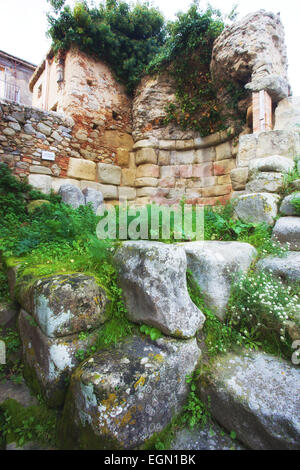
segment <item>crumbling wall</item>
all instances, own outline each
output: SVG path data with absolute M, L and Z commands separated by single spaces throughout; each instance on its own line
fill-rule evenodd
M 227 27 L 215 42 L 212 55 L 211 70 L 213 77 L 219 82 L 230 77 L 234 82 L 239 83 L 252 91 L 259 91 L 263 90 L 267 91 L 275 102 L 287 97 L 289 92 L 289 86 L 287 74 L 288 65 L 284 29 L 279 15 L 264 10 L 260 10 L 245 17 L 231 26 Z
M 77 48 L 73 48 L 64 56 L 63 77 L 59 76 L 59 67 L 55 57 L 50 54 L 36 72 L 31 81 L 31 87 L 33 91 L 33 105 L 48 110 L 55 108 L 57 112 L 72 118 L 74 122 L 73 133 L 80 142 L 76 157 L 83 158 L 96 162 L 101 162 L 123 166 L 129 166 L 129 153 L 133 146 L 132 133 L 132 100 L 127 95 L 123 86 L 117 82 L 108 66 L 104 63 L 82 53 Z M 39 86 L 43 89 L 42 93 L 39 92 Z

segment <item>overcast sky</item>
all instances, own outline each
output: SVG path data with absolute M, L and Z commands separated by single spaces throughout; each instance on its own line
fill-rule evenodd
M 50 45 L 50 40 L 45 37 L 47 27 L 46 12 L 50 9 L 46 0 L 0 0 L 0 17 L 1 21 L 0 32 L 0 49 L 33 63 L 37 64 L 41 62 Z M 289 75 L 294 95 L 300 96 L 300 66 L 299 53 L 300 37 L 299 28 L 300 6 L 299 0 L 241 0 L 237 2 L 230 0 L 210 0 L 211 5 L 226 12 L 230 11 L 234 3 L 238 3 L 240 16 L 261 9 L 280 13 L 285 28 L 289 62 Z M 159 7 L 167 18 L 173 18 L 176 12 L 188 10 L 191 0 L 153 0 L 153 4 Z M 205 0 L 202 5 L 207 5 Z M 71 4 L 73 0 L 68 0 Z

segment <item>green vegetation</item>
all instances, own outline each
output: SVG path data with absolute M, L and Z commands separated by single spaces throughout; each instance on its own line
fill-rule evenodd
M 164 121 L 165 125 L 173 122 L 179 124 L 183 130 L 192 129 L 199 132 L 202 137 L 218 131 L 227 129 L 233 120 L 238 124 L 245 121 L 245 117 L 238 111 L 238 102 L 248 94 L 240 84 L 227 81 L 217 84 L 211 75 L 210 66 L 214 41 L 221 33 L 225 26 L 226 18 L 223 18 L 221 12 L 209 6 L 204 10 L 199 8 L 198 2 L 194 2 L 186 13 L 178 13 L 176 21 L 167 23 L 167 39 L 160 51 L 154 58 L 147 68 L 148 73 L 160 73 L 166 70 L 176 82 L 176 102 L 170 102 L 166 108 L 167 115 Z M 227 98 L 221 103 L 220 94 Z M 233 10 L 230 19 L 234 18 L 236 10 Z
M 143 325 L 140 327 L 140 331 L 145 334 L 145 335 L 150 336 L 151 340 L 154 341 L 162 337 L 163 337 L 163 335 L 159 329 L 152 327 L 150 327 L 146 325 Z
M 163 124 L 174 122 L 178 124 L 184 129 L 193 129 L 205 136 L 217 131 L 227 129 L 233 121 L 237 124 L 245 121 L 245 116 L 238 111 L 238 102 L 247 96 L 242 84 L 227 81 L 215 84 L 210 72 L 210 65 L 214 40 L 222 33 L 228 18 L 232 20 L 236 17 L 235 8 L 225 19 L 220 11 L 209 6 L 205 9 L 200 9 L 198 0 L 193 2 L 187 13 L 179 13 L 175 21 L 166 22 L 160 12 L 145 2 L 132 5 L 120 0 L 107 0 L 102 2 L 98 8 L 88 6 L 86 1 L 77 2 L 73 10 L 62 0 L 49 0 L 55 14 L 48 14 L 49 29 L 48 33 L 52 40 L 52 46 L 55 53 L 66 51 L 74 44 L 84 52 L 104 60 L 110 65 L 118 80 L 126 86 L 128 92 L 132 95 L 144 73 L 154 74 L 166 71 L 176 80 L 176 102 L 170 102 L 166 108 L 167 114 Z M 226 97 L 223 105 L 217 95 L 217 91 Z
M 6 346 L 6 364 L 0 364 L 0 382 L 4 380 L 10 380 L 15 383 L 20 383 L 22 380 L 22 376 L 23 366 L 21 360 L 21 344 L 19 336 L 17 332 L 11 329 L 6 329 L 0 328 L 0 341 L 4 342 Z
M 54 51 L 67 51 L 71 45 L 75 45 L 84 52 L 102 59 L 110 65 L 116 76 L 126 87 L 128 92 L 132 94 L 146 66 L 157 53 L 164 42 L 165 36 L 164 18 L 158 10 L 150 6 L 145 2 L 130 6 L 127 2 L 116 0 L 107 0 L 101 3 L 99 8 L 93 7 L 89 8 L 86 2 L 77 2 L 73 10 L 68 6 L 64 7 L 65 1 L 49 1 L 60 16 L 48 14 L 49 27 L 48 35 L 52 38 Z
M 299 310 L 299 286 L 290 284 L 287 286 L 281 281 L 264 272 L 260 273 L 251 272 L 247 275 L 240 275 L 233 284 L 226 322 L 229 325 L 241 332 L 245 337 L 268 353 L 284 357 L 289 360 L 292 355 L 292 339 L 289 334 L 289 323 L 293 321 L 300 331 Z
M 0 427 L 2 434 L 7 444 L 14 442 L 20 447 L 29 442 L 38 442 L 45 445 L 50 448 L 55 446 L 57 419 L 58 415 L 56 411 L 50 410 L 43 404 L 28 407 L 24 407 L 14 400 L 8 398 L 0 407 Z
M 300 198 L 299 196 L 295 196 L 292 200 L 291 203 L 294 207 L 298 215 L 300 215 Z
M 293 182 L 297 180 L 300 180 L 300 168 L 299 161 L 300 163 L 300 158 L 299 156 L 295 158 L 294 164 L 294 168 L 290 171 L 289 172 L 284 174 L 283 185 L 283 189 L 282 191 L 283 195 L 288 195 L 292 193 L 295 189 L 293 187 Z

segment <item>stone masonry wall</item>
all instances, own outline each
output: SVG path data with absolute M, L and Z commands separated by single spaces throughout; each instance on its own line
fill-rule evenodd
M 220 133 L 204 138 L 159 140 L 154 138 L 136 141 L 131 150 L 132 143 L 122 139 L 122 133 L 114 132 L 111 136 L 112 144 L 122 144 L 125 158 L 118 165 L 105 161 L 82 158 L 81 151 L 85 149 L 86 140 L 81 138 L 77 128 L 74 134 L 74 121 L 54 112 L 48 112 L 3 101 L 0 104 L 0 160 L 10 166 L 18 177 L 23 178 L 27 177 L 30 184 L 48 194 L 53 189 L 56 193 L 62 184 L 66 182 L 82 188 L 91 187 L 102 192 L 105 200 L 115 204 L 121 197 L 141 205 L 153 201 L 165 204 L 178 203 L 183 197 L 190 203 L 214 205 L 218 202 L 224 203 L 229 199 L 232 192 L 230 173 L 236 166 L 237 140 L 227 132 Z M 42 159 L 44 151 L 53 153 L 54 160 Z
M 112 130 L 106 136 L 111 148 L 117 147 L 124 160 L 120 159 L 120 166 L 112 164 L 112 159 L 104 159 L 99 155 L 95 156 L 95 161 L 84 157 L 87 143 L 93 144 L 92 138 L 87 135 L 81 135 L 75 126 L 72 118 L 67 118 L 54 112 L 47 112 L 6 101 L 0 101 L 0 161 L 6 163 L 18 177 L 23 178 L 28 177 L 29 183 L 47 193 L 52 189 L 57 192 L 61 185 L 68 182 L 81 188 L 90 187 L 100 190 L 106 200 L 117 200 L 119 196 L 119 187 L 121 183 L 122 166 L 131 167 L 134 163 L 130 151 L 133 144 L 131 137 L 117 130 Z M 134 188 L 122 188 L 122 195 L 132 200 L 136 195 Z M 43 151 L 53 154 L 53 160 L 43 159 Z
M 190 204 L 207 205 L 224 204 L 230 199 L 232 191 L 230 173 L 236 166 L 236 140 L 226 132 L 221 132 L 205 138 L 198 138 L 186 140 L 160 140 L 153 138 L 136 142 L 134 146 L 134 152 L 136 169 L 122 169 L 122 182 L 135 185 L 137 194 L 136 203 L 143 204 L 152 201 L 163 204 L 175 204 L 184 198 L 186 202 Z

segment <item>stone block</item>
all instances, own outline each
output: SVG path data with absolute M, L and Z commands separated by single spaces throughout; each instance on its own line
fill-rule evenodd
M 156 187 L 158 184 L 158 179 L 149 177 L 144 177 L 142 178 L 137 178 L 135 181 L 135 186 L 138 187 L 145 187 L 143 186 Z
M 140 165 L 137 169 L 136 176 L 138 178 L 147 177 L 158 178 L 159 176 L 160 170 L 159 172 L 160 168 L 158 165 L 148 164 L 142 164 L 144 165 Z
M 236 166 L 235 160 L 233 159 L 226 159 L 228 160 L 223 160 L 216 162 L 213 164 L 214 168 L 214 174 L 215 176 L 219 176 L 227 174 L 230 174 L 231 170 L 235 168 Z
M 139 165 L 149 163 L 157 165 L 157 155 L 154 149 L 152 148 L 144 148 L 139 150 L 138 150 L 136 154 L 136 164 Z
M 118 192 L 119 190 L 119 198 L 120 200 L 124 199 L 129 200 L 135 200 L 136 198 L 137 192 L 135 188 L 128 187 L 122 186 L 123 187 L 119 187 Z
M 52 185 L 52 177 L 47 175 L 31 174 L 30 174 L 28 178 L 28 183 L 38 190 L 45 194 L 50 194 Z
M 102 163 L 98 163 L 97 166 L 97 173 L 99 182 L 105 184 L 120 185 L 121 183 L 121 177 L 122 171 L 120 167 L 110 164 Z
M 122 169 L 122 179 L 121 177 L 122 185 L 125 186 L 133 186 L 135 185 L 136 173 L 136 169 Z
M 96 179 L 96 163 L 87 160 L 75 158 L 71 158 L 70 157 L 69 164 L 67 175 L 68 177 L 73 178 L 84 180 L 95 181 Z
M 218 161 L 227 159 L 231 159 L 232 157 L 231 145 L 230 142 L 226 142 L 216 147 L 216 160 Z

